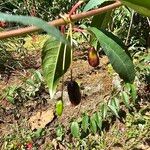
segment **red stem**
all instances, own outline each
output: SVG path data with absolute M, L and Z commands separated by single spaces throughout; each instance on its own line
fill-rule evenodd
M 81 33 L 85 32 L 85 30 L 78 28 L 73 28 L 74 33 L 75 32 L 79 32 Z
M 81 0 L 77 2 L 72 8 L 69 13 L 69 18 L 71 18 L 71 16 L 82 3 L 84 3 L 84 1 L 81 1 Z
M 64 35 L 65 31 L 65 26 L 67 25 L 61 25 L 61 33 L 63 33 Z

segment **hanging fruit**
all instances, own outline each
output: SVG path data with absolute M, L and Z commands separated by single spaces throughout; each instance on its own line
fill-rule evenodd
M 80 88 L 77 82 L 75 81 L 69 81 L 67 85 L 68 95 L 69 95 L 69 99 L 74 106 L 75 104 L 75 106 L 79 104 L 81 100 L 81 95 Z
M 97 52 L 94 47 L 90 47 L 88 50 L 88 59 L 89 65 L 93 67 L 97 67 L 99 64 L 99 58 Z

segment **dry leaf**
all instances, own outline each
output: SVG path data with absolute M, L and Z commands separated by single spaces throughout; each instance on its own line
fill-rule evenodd
M 54 111 L 52 110 L 45 110 L 47 111 L 42 111 L 38 112 L 33 116 L 31 116 L 30 120 L 29 118 L 29 123 L 31 127 L 32 130 L 36 129 L 43 128 L 54 119 Z

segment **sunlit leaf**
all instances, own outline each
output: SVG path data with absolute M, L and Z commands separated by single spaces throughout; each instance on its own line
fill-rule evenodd
M 72 136 L 76 138 L 79 137 L 80 134 L 79 129 L 79 124 L 76 122 L 72 122 L 71 125 L 71 134 L 74 135 Z
M 135 85 L 133 84 L 131 84 L 131 97 L 134 103 L 135 103 L 135 101 L 137 97 L 137 90 Z
M 95 120 L 97 125 L 100 130 L 101 130 L 102 126 L 102 117 L 100 113 L 101 112 L 97 112 L 93 115 L 95 115 Z
M 128 94 L 124 91 L 123 90 L 122 95 L 123 101 L 126 107 L 129 108 L 130 108 L 130 103 Z
M 87 133 L 87 130 L 89 126 L 89 117 L 86 113 L 84 114 L 83 114 L 81 127 L 85 133 L 86 131 Z
M 125 86 L 125 88 L 129 93 L 131 89 L 131 84 L 130 83 L 126 83 Z
M 91 131 L 95 134 L 97 131 L 97 127 L 95 119 L 95 118 L 94 114 L 92 117 L 91 115 L 90 122 L 90 127 Z
M 72 52 L 70 47 L 68 47 L 62 43 L 59 42 L 53 38 L 49 38 L 45 43 L 43 47 L 42 54 L 42 64 L 43 74 L 46 82 L 48 86 L 51 98 L 53 98 L 54 95 L 56 91 L 57 86 L 62 75 L 66 72 L 69 67 L 71 62 Z
M 114 100 L 112 99 L 113 100 L 109 101 L 108 106 L 114 115 L 119 118 L 117 107 L 115 104 Z
M 64 134 L 64 130 L 63 126 L 59 125 L 56 129 L 56 133 L 57 137 L 58 140 L 62 140 Z
M 100 107 L 100 111 L 102 115 L 102 118 L 105 119 L 107 114 L 107 109 L 108 109 L 106 104 L 104 104 Z
M 14 97 L 8 95 L 6 98 L 7 100 L 8 101 L 13 104 L 15 104 L 15 100 Z
M 118 99 L 116 98 L 114 98 L 113 101 L 114 105 L 115 105 L 118 112 L 119 112 L 120 108 L 120 104 Z
M 63 101 L 62 100 L 58 100 L 56 103 L 55 109 L 57 116 L 61 116 L 63 111 L 64 106 L 63 105 Z

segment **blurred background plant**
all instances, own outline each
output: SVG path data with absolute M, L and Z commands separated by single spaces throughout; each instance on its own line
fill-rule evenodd
M 42 0 L 1 0 L 0 7 L 0 11 L 3 12 L 12 14 L 25 15 L 35 16 L 43 19 L 47 21 L 49 21 L 53 19 L 58 18 L 60 13 L 68 13 L 68 12 L 71 8 L 77 1 L 77 0 Z

